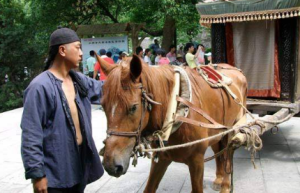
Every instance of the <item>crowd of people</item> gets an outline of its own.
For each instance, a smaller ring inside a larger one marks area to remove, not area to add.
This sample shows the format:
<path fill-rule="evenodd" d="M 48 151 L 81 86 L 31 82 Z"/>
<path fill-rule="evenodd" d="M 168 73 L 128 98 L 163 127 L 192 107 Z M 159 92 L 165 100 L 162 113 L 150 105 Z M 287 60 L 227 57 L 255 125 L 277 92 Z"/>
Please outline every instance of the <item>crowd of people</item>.
<path fill-rule="evenodd" d="M 150 45 L 149 48 L 144 49 L 140 46 L 136 47 L 135 54 L 138 56 L 146 63 L 150 66 L 157 65 L 175 65 L 180 66 L 187 65 L 192 68 L 196 68 L 197 66 L 204 65 L 211 63 L 211 53 L 205 53 L 205 47 L 202 43 L 196 46 L 192 43 L 186 43 L 185 46 L 180 46 L 177 51 L 175 44 L 170 46 L 168 52 L 161 48 L 157 39 L 155 39 L 153 44 Z M 87 64 L 88 76 L 95 79 L 99 79 L 103 82 L 106 78 L 105 74 L 101 72 L 100 68 L 100 64 L 96 60 L 94 51 L 90 51 L 90 56 L 87 60 Z M 110 63 L 115 63 L 111 58 L 111 53 L 103 49 L 102 48 L 99 52 L 100 57 Z M 119 58 L 116 64 L 119 64 L 130 55 L 126 52 L 119 52 Z"/>
<path fill-rule="evenodd" d="M 143 51 L 144 49 L 140 46 L 136 48 L 136 52 L 135 52 L 143 61 L 149 65 L 164 65 L 168 64 L 173 65 L 187 65 L 193 68 L 200 65 L 205 65 L 209 63 L 210 63 L 211 53 L 205 54 L 205 49 L 204 45 L 200 44 L 199 45 L 195 47 L 196 46 L 192 43 L 188 43 L 184 46 L 180 46 L 178 50 L 178 52 L 175 45 L 171 45 L 169 48 L 168 52 L 160 47 L 157 39 L 155 39 L 153 44 L 151 44 L 149 48 L 145 49 L 144 53 Z"/>

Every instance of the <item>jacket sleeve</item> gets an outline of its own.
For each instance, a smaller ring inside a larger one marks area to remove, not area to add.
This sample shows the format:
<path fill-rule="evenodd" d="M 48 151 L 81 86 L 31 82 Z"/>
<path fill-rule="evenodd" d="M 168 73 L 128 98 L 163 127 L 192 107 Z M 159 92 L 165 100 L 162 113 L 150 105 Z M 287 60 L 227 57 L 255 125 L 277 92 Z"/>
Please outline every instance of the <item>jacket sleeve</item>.
<path fill-rule="evenodd" d="M 80 75 L 82 78 L 86 87 L 88 90 L 88 97 L 90 100 L 92 104 L 100 104 L 100 100 L 101 100 L 103 94 L 102 90 L 103 82 L 98 80 L 93 79 L 84 75 L 80 73 Z"/>
<path fill-rule="evenodd" d="M 31 179 L 40 178 L 45 176 L 44 165 L 43 142 L 43 128 L 45 127 L 47 119 L 47 111 L 49 111 L 49 98 L 46 97 L 45 90 L 42 86 L 33 84 L 31 85 L 25 90 L 23 114 L 21 122 L 22 135 L 21 146 L 21 154 L 23 162 L 25 169 L 25 179 Z"/>

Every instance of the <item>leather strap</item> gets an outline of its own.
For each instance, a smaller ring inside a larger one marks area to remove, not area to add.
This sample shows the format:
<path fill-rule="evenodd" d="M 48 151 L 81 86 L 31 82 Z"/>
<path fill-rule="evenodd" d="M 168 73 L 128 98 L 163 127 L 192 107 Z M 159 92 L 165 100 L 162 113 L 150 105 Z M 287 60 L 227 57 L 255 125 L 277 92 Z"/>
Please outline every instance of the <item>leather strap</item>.
<path fill-rule="evenodd" d="M 126 132 L 112 131 L 111 130 L 106 132 L 108 133 L 106 134 L 111 135 L 119 136 L 130 137 L 137 137 L 139 133 L 138 131 L 132 132 Z"/>
<path fill-rule="evenodd" d="M 215 125 L 224 126 L 218 123 L 206 113 L 201 109 L 197 107 L 195 107 L 195 105 L 181 97 L 177 96 L 176 100 L 177 98 L 177 102 L 178 101 L 186 105 L 187 106 L 200 114 L 210 122 L 214 124 Z"/>
<path fill-rule="evenodd" d="M 201 121 L 196 121 L 185 117 L 179 116 L 176 117 L 176 120 L 179 121 L 181 121 L 190 124 L 203 127 L 215 129 L 228 129 L 229 127 L 223 125 L 218 123 L 206 113 L 201 109 L 195 106 L 195 105 L 181 97 L 177 96 L 176 99 L 176 100 L 184 104 L 201 115 L 210 122 L 212 123 L 212 124 L 200 122 Z"/>
<path fill-rule="evenodd" d="M 186 118 L 181 116 L 177 116 L 175 119 L 176 121 L 180 121 L 193 125 L 207 128 L 214 129 L 228 129 L 230 128 L 222 125 L 216 125 L 207 123 L 199 122 L 201 121 L 196 121 L 192 119 Z"/>

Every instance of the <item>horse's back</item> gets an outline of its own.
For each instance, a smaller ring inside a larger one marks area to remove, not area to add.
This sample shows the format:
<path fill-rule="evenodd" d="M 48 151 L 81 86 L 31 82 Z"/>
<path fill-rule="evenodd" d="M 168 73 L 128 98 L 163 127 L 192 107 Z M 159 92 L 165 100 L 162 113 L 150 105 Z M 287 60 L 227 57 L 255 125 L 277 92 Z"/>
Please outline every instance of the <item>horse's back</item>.
<path fill-rule="evenodd" d="M 234 84 L 239 88 L 242 93 L 246 95 L 247 89 L 247 82 L 246 78 L 240 69 L 238 69 L 228 64 L 222 63 L 223 64 L 218 64 L 218 66 L 217 71 L 231 78 L 232 79 Z"/>
<path fill-rule="evenodd" d="M 195 96 L 193 100 L 193 104 L 199 104 L 199 107 L 203 109 L 207 113 L 218 122 L 230 126 L 232 126 L 241 115 L 244 114 L 240 106 L 235 103 L 233 98 L 226 90 L 226 88 L 215 88 L 210 86 L 208 82 L 195 70 L 190 69 L 186 69 L 190 76 L 193 81 L 191 81 L 193 85 L 193 96 Z M 247 83 L 246 78 L 240 70 L 228 64 L 218 64 L 217 71 L 233 80 L 232 83 L 227 86 L 233 94 L 237 96 L 244 106 L 246 104 L 247 88 Z"/>

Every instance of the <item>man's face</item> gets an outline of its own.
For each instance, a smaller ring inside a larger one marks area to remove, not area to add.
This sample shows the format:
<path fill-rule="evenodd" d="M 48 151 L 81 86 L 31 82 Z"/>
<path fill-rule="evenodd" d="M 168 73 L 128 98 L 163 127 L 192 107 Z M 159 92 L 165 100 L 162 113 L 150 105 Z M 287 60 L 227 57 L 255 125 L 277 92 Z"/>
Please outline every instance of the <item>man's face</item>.
<path fill-rule="evenodd" d="M 81 44 L 78 40 L 77 42 L 70 43 L 68 44 L 62 45 L 64 48 L 64 55 L 62 55 L 69 65 L 73 68 L 75 68 L 79 66 L 79 64 L 82 60 L 82 56 L 83 54 L 81 48 Z"/>
<path fill-rule="evenodd" d="M 143 51 L 140 51 L 138 55 L 141 56 L 143 56 Z"/>

